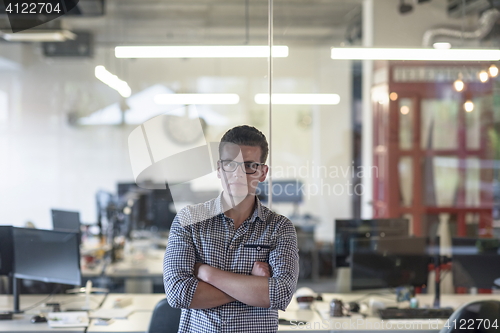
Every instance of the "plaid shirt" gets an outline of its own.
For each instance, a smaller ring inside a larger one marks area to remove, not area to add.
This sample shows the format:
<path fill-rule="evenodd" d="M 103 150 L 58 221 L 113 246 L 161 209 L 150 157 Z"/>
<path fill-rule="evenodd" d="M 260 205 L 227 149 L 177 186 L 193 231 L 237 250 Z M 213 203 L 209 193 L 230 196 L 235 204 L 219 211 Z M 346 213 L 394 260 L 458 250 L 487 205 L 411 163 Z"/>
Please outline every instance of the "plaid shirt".
<path fill-rule="evenodd" d="M 224 215 L 221 208 L 222 194 L 206 203 L 185 207 L 176 215 L 171 228 L 163 266 L 166 295 L 171 306 L 183 309 L 180 323 L 179 332 L 239 332 L 276 332 L 278 328 L 278 309 L 285 310 L 291 300 L 296 287 L 298 276 L 298 252 L 296 232 L 290 220 L 283 216 L 273 213 L 258 200 L 254 213 L 235 231 L 233 220 Z M 255 261 L 267 262 L 270 266 L 272 275 L 269 279 L 269 288 L 270 308 L 259 308 L 236 301 L 208 309 L 188 309 L 198 284 L 197 278 L 193 274 L 193 268 L 196 262 L 202 262 L 219 269 L 240 274 L 250 275 Z"/>

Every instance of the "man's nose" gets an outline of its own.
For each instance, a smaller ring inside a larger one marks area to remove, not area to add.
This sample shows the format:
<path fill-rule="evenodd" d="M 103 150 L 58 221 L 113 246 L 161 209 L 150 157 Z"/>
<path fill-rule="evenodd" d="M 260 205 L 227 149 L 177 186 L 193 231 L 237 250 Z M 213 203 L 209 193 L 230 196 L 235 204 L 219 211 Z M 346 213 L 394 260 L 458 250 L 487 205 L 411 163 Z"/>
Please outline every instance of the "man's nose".
<path fill-rule="evenodd" d="M 242 165 L 238 165 L 238 166 L 234 172 L 235 176 L 238 177 L 246 177 L 246 173 L 244 169 L 245 167 L 243 163 Z"/>

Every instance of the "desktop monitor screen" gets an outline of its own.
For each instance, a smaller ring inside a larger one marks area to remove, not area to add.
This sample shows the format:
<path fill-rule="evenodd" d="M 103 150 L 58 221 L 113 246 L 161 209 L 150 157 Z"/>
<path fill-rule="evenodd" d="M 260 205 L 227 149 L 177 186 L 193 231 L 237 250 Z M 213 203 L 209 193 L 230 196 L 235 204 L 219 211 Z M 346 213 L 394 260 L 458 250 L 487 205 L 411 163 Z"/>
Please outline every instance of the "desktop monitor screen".
<path fill-rule="evenodd" d="M 390 288 L 404 286 L 421 286 L 427 284 L 428 274 L 428 265 L 430 261 L 430 257 L 428 254 L 428 243 L 426 238 L 421 237 L 377 238 L 368 239 L 351 239 L 351 246 L 352 259 L 351 266 L 351 290 L 386 288 Z"/>
<path fill-rule="evenodd" d="M 500 277 L 500 252 L 498 240 L 494 239 L 455 238 L 452 238 L 452 261 L 453 283 L 455 287 L 475 287 L 479 288 L 490 289 L 495 285 L 494 281 Z"/>
<path fill-rule="evenodd" d="M 130 224 L 126 229 L 128 229 L 127 234 L 132 230 L 143 230 L 148 229 L 160 231 L 169 231 L 176 214 L 175 210 L 172 210 L 173 206 L 173 200 L 168 185 L 166 189 L 141 189 L 134 192 L 134 195 L 129 197 L 129 201 L 131 198 L 133 203 L 131 207 Z"/>
<path fill-rule="evenodd" d="M 407 237 L 409 234 L 409 221 L 402 218 L 395 218 L 393 219 L 369 219 L 365 220 L 357 219 L 335 220 L 334 222 L 335 238 L 334 236 L 335 267 L 349 267 L 350 263 L 350 243 L 351 239 L 367 239 L 373 237 Z"/>
<path fill-rule="evenodd" d="M 74 232 L 69 232 L 37 229 L 13 228 L 14 270 L 14 277 L 24 279 L 73 285 L 81 285 L 81 280 L 78 234 Z"/>
<path fill-rule="evenodd" d="M 151 190 L 149 197 L 149 204 L 148 210 L 150 213 L 150 225 L 156 227 L 160 231 L 166 231 L 170 230 L 171 225 L 176 214 L 171 208 L 173 201 L 169 188 L 165 189 L 159 189 Z"/>
<path fill-rule="evenodd" d="M 53 228 L 55 230 L 62 230 L 67 231 L 80 232 L 80 216 L 78 212 L 59 210 L 52 209 L 51 212 L 52 216 Z"/>
<path fill-rule="evenodd" d="M 0 275 L 9 275 L 12 271 L 13 262 L 12 233 L 12 226 L 0 226 Z"/>
<path fill-rule="evenodd" d="M 133 191 L 140 189 L 138 185 L 136 183 L 132 182 L 128 183 L 118 183 L 117 186 L 117 194 L 119 198 L 121 198 L 128 193 L 128 192 Z"/>
<path fill-rule="evenodd" d="M 302 190 L 302 183 L 298 180 L 277 180 L 272 182 L 272 197 L 273 203 L 298 203 L 302 202 L 303 193 Z M 257 189 L 256 194 L 261 201 L 267 202 L 270 192 L 269 184 L 267 181 L 259 183 Z"/>

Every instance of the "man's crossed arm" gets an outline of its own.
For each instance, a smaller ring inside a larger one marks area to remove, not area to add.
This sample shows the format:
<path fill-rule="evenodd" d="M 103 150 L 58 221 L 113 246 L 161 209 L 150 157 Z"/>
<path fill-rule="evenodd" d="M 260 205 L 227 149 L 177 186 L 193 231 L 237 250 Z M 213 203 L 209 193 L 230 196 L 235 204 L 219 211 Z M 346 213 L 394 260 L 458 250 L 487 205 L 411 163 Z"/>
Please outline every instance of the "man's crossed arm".
<path fill-rule="evenodd" d="M 199 280 L 194 296 L 189 307 L 197 309 L 212 308 L 237 300 L 248 305 L 266 308 L 270 308 L 269 287 L 270 268 L 268 264 L 263 262 L 255 262 L 252 271 L 252 275 L 244 275 L 220 270 L 205 264 L 197 263 L 194 268 L 194 274 Z"/>
<path fill-rule="evenodd" d="M 182 209 L 172 224 L 167 248 L 164 259 L 164 281 L 167 298 L 172 307 L 206 309 L 216 307 L 236 300 L 252 306 L 284 310 L 289 303 L 295 290 L 298 276 L 298 254 L 296 234 L 292 223 L 288 220 L 284 220 L 275 228 L 279 229 L 276 245 L 269 255 L 269 263 L 255 263 L 250 275 L 242 275 L 223 271 L 204 264 L 196 264 L 197 254 L 191 230 L 179 224 L 179 215 L 186 214 Z M 268 267 L 272 267 L 272 277 Z M 190 220 L 187 216 L 182 218 L 186 220 Z"/>

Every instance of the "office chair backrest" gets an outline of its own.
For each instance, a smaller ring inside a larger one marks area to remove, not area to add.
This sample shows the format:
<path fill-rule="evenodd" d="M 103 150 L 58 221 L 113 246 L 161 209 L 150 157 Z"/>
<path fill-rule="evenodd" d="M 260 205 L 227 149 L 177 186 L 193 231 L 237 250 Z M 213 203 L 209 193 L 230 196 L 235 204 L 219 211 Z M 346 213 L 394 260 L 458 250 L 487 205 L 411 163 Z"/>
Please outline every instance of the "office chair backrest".
<path fill-rule="evenodd" d="M 177 333 L 180 321 L 181 309 L 172 308 L 168 303 L 166 298 L 158 302 L 153 312 L 149 327 L 147 333 Z"/>
<path fill-rule="evenodd" d="M 456 310 L 444 325 L 449 327 L 443 327 L 439 333 L 460 333 L 464 332 L 464 326 L 467 328 L 466 332 L 471 333 L 491 333 L 499 331 L 500 319 L 500 301 L 492 300 L 485 301 L 477 301 L 469 303 Z M 460 325 L 463 323 L 467 323 L 461 328 Z"/>

